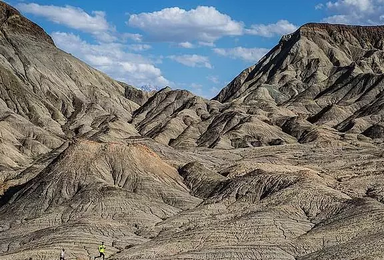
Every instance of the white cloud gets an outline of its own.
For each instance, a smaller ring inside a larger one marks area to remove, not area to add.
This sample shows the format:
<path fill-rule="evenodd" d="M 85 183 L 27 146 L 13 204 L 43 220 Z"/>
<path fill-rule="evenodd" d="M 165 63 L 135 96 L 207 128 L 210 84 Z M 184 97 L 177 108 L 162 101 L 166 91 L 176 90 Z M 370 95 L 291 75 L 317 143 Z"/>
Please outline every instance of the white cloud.
<path fill-rule="evenodd" d="M 79 36 L 69 33 L 55 32 L 51 35 L 58 47 L 59 47 L 88 63 L 90 65 L 104 72 L 113 78 L 138 86 L 147 85 L 153 85 L 164 86 L 170 83 L 162 74 L 161 70 L 155 66 L 154 66 L 152 61 L 140 55 L 127 52 L 124 45 L 119 43 L 108 43 L 90 44 L 84 41 Z"/>
<path fill-rule="evenodd" d="M 201 46 L 214 47 L 215 47 L 215 44 L 211 42 L 204 42 L 200 41 L 197 43 Z"/>
<path fill-rule="evenodd" d="M 156 12 L 135 14 L 131 15 L 128 22 L 129 25 L 140 29 L 147 33 L 152 40 L 174 42 L 199 41 L 211 43 L 224 36 L 243 35 L 243 23 L 232 20 L 230 16 L 221 13 L 213 7 L 201 6 L 196 7 L 198 8 L 187 11 L 178 7 L 166 8 Z"/>
<path fill-rule="evenodd" d="M 123 42 L 129 40 L 137 42 L 142 42 L 142 35 L 135 33 L 118 33 L 113 25 L 112 25 L 107 21 L 105 12 L 101 11 L 93 11 L 89 14 L 80 8 L 67 5 L 65 6 L 45 5 L 41 5 L 34 3 L 19 3 L 17 6 L 22 12 L 31 14 L 45 18 L 54 23 L 60 24 L 79 31 L 92 34 L 98 41 L 105 42 L 112 42 L 121 41 Z"/>
<path fill-rule="evenodd" d="M 322 20 L 325 22 L 333 24 L 353 24 L 357 22 L 354 22 L 358 20 L 361 19 L 357 16 L 353 14 L 349 14 L 351 15 L 335 15 L 328 17 Z"/>
<path fill-rule="evenodd" d="M 211 75 L 212 76 L 207 76 L 207 79 L 212 82 L 216 84 L 220 83 L 220 81 L 218 77 L 219 76 L 215 76 Z"/>
<path fill-rule="evenodd" d="M 375 1 L 369 0 L 339 0 L 335 2 L 329 2 L 326 4 L 327 8 L 332 9 L 344 11 L 344 10 L 348 9 L 352 11 L 356 10 L 360 12 L 372 12 L 373 10 L 373 2 Z"/>
<path fill-rule="evenodd" d="M 326 10 L 334 15 L 329 16 L 322 20 L 325 22 L 334 23 L 357 24 L 368 25 L 373 25 L 382 24 L 382 17 L 384 13 L 384 0 L 339 0 L 335 1 L 331 1 L 326 4 Z"/>
<path fill-rule="evenodd" d="M 141 42 L 142 40 L 142 35 L 138 34 L 128 33 L 123 33 L 121 36 L 121 38 L 125 40 L 129 39 L 134 41 L 137 42 Z"/>
<path fill-rule="evenodd" d="M 194 54 L 192 55 L 182 55 L 176 56 L 178 55 L 174 55 L 167 57 L 173 60 L 186 66 L 193 67 L 205 67 L 211 69 L 213 68 L 209 61 L 208 57 L 203 56 Z"/>
<path fill-rule="evenodd" d="M 152 48 L 150 45 L 146 44 L 130 44 L 132 45 L 128 45 L 128 49 L 132 50 L 133 51 L 143 51 L 148 50 Z"/>
<path fill-rule="evenodd" d="M 281 20 L 274 24 L 256 24 L 251 26 L 251 28 L 246 30 L 246 33 L 252 35 L 256 35 L 265 37 L 269 37 L 280 36 L 294 32 L 298 27 L 286 20 Z"/>
<path fill-rule="evenodd" d="M 55 23 L 64 25 L 69 27 L 75 29 L 85 32 L 92 33 L 98 33 L 108 31 L 110 28 L 110 26 L 105 18 L 105 13 L 101 11 L 93 11 L 91 16 L 83 10 L 79 8 L 73 7 L 68 5 L 64 7 L 57 6 L 51 5 L 41 5 L 34 3 L 21 3 L 16 6 L 23 12 L 32 14 L 43 17 Z"/>
<path fill-rule="evenodd" d="M 183 48 L 194 48 L 195 47 L 192 43 L 188 42 L 182 42 L 177 45 Z"/>
<path fill-rule="evenodd" d="M 229 57 L 233 59 L 241 59 L 248 62 L 256 62 L 260 60 L 269 50 L 270 49 L 260 48 L 251 48 L 237 47 L 235 48 L 224 49 L 222 48 L 214 48 L 213 51 L 217 54 L 223 56 Z"/>

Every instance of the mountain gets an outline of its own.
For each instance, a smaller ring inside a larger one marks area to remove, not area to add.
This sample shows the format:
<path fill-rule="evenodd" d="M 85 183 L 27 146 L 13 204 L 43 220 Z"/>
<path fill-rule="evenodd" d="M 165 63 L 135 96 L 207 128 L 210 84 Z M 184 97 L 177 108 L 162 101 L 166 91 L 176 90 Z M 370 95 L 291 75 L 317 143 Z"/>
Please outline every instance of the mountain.
<path fill-rule="evenodd" d="M 146 103 L 133 113 L 133 118 L 132 122 L 143 136 L 149 137 L 159 142 L 178 148 L 205 147 L 226 149 L 237 148 L 256 147 L 264 145 L 268 145 L 298 142 L 293 136 L 283 132 L 281 128 L 275 123 L 280 117 L 289 118 L 295 115 L 287 109 L 279 109 L 277 106 L 265 108 L 274 113 L 274 117 L 268 117 L 267 112 L 265 110 L 240 104 L 232 103 L 223 104 L 214 100 L 210 101 L 196 96 L 189 92 L 184 90 L 173 90 L 166 88 L 153 95 Z"/>
<path fill-rule="evenodd" d="M 267 99 L 281 107 L 288 108 L 297 114 L 305 115 L 311 123 L 318 125 L 328 125 L 342 132 L 358 134 L 362 133 L 371 126 L 383 123 L 381 118 L 383 109 L 384 67 L 384 41 L 382 37 L 384 30 L 384 26 L 375 26 L 369 27 L 325 24 L 306 24 L 292 34 L 283 37 L 278 45 L 274 48 L 257 64 L 245 70 L 217 95 L 214 99 L 223 102 L 239 100 L 246 104 L 250 104 Z"/>
<path fill-rule="evenodd" d="M 18 171 L 40 156 L 57 148 L 65 142 L 75 136 L 84 136 L 91 137 L 97 135 L 101 130 L 105 133 L 109 130 L 113 134 L 126 136 L 137 135 L 137 131 L 125 122 L 131 120 L 131 113 L 139 107 L 137 103 L 124 97 L 125 87 L 70 55 L 56 48 L 51 38 L 38 26 L 25 18 L 16 10 L 0 1 L 0 75 L 1 81 L 0 94 L 1 134 L 2 138 L 1 147 L 8 153 L 2 153 L 0 157 L 0 164 L 3 172 L 12 171 Z M 7 178 L 6 174 L 3 179 Z"/>
<path fill-rule="evenodd" d="M 271 259 L 279 260 L 346 259 L 384 259 L 384 210 L 383 101 L 384 27 L 366 27 L 324 24 L 306 24 L 294 33 L 286 36 L 258 63 L 242 72 L 212 100 L 207 100 L 184 90 L 163 89 L 149 92 L 112 79 L 56 47 L 49 35 L 6 3 L 0 3 L 0 260 L 45 260 L 57 258 L 61 249 L 65 247 L 69 259 L 88 260 L 97 255 L 97 245 L 104 241 L 106 245 L 106 256 L 111 260 L 142 259 Z"/>
<path fill-rule="evenodd" d="M 278 144 L 304 143 L 320 140 L 329 142 L 342 139 L 345 134 L 364 135 L 370 137 L 382 137 L 383 116 L 384 63 L 383 40 L 384 26 L 369 27 L 323 24 L 306 24 L 290 35 L 284 36 L 276 47 L 271 50 L 259 63 L 246 69 L 229 84 L 211 101 L 196 97 L 187 99 L 188 93 L 179 91 L 159 92 L 134 114 L 134 120 L 141 134 L 174 147 L 184 146 L 219 148 L 242 148 Z M 145 111 L 156 107 L 157 114 L 165 117 L 160 120 L 152 115 L 156 110 Z M 177 103 L 167 98 L 163 99 L 164 95 L 178 97 Z M 378 134 L 372 134 L 369 128 L 377 129 Z M 167 101 L 171 106 L 164 107 L 162 102 Z M 140 122 L 145 114 L 145 119 Z"/>

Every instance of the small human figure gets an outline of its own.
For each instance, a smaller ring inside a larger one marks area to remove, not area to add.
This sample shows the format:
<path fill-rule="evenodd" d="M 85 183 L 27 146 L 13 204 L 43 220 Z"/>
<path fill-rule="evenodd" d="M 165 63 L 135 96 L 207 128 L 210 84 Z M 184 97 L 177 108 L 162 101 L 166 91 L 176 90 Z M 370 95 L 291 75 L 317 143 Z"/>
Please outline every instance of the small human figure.
<path fill-rule="evenodd" d="M 101 258 L 104 260 L 105 260 L 105 252 L 106 246 L 105 248 L 104 243 L 103 241 L 101 245 L 99 245 L 98 250 L 100 254 L 99 256 L 95 257 L 94 258 L 94 259 L 99 258 L 103 257 Z"/>
<path fill-rule="evenodd" d="M 60 254 L 60 260 L 65 260 L 65 249 L 62 249 L 61 253 Z"/>

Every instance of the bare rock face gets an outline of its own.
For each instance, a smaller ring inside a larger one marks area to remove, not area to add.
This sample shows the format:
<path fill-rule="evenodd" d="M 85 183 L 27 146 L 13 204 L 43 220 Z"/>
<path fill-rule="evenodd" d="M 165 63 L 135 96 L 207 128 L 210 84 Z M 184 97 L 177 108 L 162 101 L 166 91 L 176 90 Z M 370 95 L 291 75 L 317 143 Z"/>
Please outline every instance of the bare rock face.
<path fill-rule="evenodd" d="M 138 135 L 134 127 L 119 127 L 131 119 L 132 112 L 140 106 L 136 103 L 124 97 L 124 86 L 83 63 L 72 56 L 56 48 L 51 38 L 37 25 L 23 17 L 17 10 L 2 2 L 0 6 L 0 100 L 1 127 L 0 129 L 2 145 L 10 151 L 0 155 L 0 166 L 5 170 L 21 169 L 43 154 L 61 146 L 65 141 L 78 136 L 92 136 L 99 132 L 103 125 L 105 131 L 112 128 L 127 136 Z"/>
<path fill-rule="evenodd" d="M 217 190 L 219 184 L 228 179 L 223 176 L 207 168 L 202 164 L 198 162 L 193 162 L 187 164 L 179 170 L 180 175 L 183 177 L 184 181 L 189 187 L 191 190 L 191 192 L 194 196 L 204 198 L 209 198 L 213 192 Z"/>
<path fill-rule="evenodd" d="M 362 155 L 362 149 L 349 147 L 349 152 L 333 148 L 326 149 L 300 145 L 289 147 L 264 148 L 215 152 L 216 157 L 226 157 L 226 153 L 231 154 L 228 165 L 233 165 L 228 169 L 222 169 L 223 165 L 216 165 L 218 171 L 226 175 L 226 179 L 215 179 L 211 187 L 215 187 L 213 192 L 198 206 L 193 209 L 166 220 L 157 226 L 162 232 L 154 239 L 116 254 L 112 259 L 357 259 L 375 259 L 383 256 L 382 247 L 373 241 L 382 240 L 381 223 L 383 207 L 378 193 L 382 183 L 370 174 L 371 166 L 355 168 L 365 162 L 377 160 L 381 162 L 379 149 L 369 149 Z M 212 170 L 202 178 L 192 172 L 200 166 L 193 164 L 186 167 L 186 182 L 197 184 L 207 184 L 207 180 L 215 176 Z M 201 168 L 200 173 L 208 172 Z M 192 180 L 191 175 L 197 177 Z"/>
<path fill-rule="evenodd" d="M 384 50 L 382 37 L 384 30 L 382 26 L 366 27 L 323 24 L 306 24 L 294 33 L 283 37 L 278 45 L 274 48 L 257 64 L 245 70 L 213 99 L 221 102 L 204 100 L 184 91 L 160 91 L 134 114 L 134 123 L 142 135 L 153 138 L 157 141 L 176 147 L 204 147 L 229 149 L 321 141 L 331 136 L 339 140 L 338 133 L 361 134 L 369 128 L 382 122 L 384 77 Z M 287 122 L 299 117 L 301 121 L 301 130 L 289 129 Z M 312 134 L 306 137 L 301 135 L 305 132 L 307 135 L 310 128 Z"/>
<path fill-rule="evenodd" d="M 374 125 L 370 127 L 365 131 L 363 132 L 363 136 L 364 135 L 373 139 L 382 138 L 384 138 L 384 127 L 381 125 Z"/>
<path fill-rule="evenodd" d="M 0 260 L 48 260 L 57 258 L 61 248 L 65 248 L 69 259 L 88 260 L 96 256 L 98 243 L 106 242 L 106 256 L 112 260 L 145 259 L 242 259 L 307 260 L 384 259 L 384 200 L 383 111 L 384 27 L 365 27 L 323 24 L 306 24 L 295 33 L 286 36 L 257 64 L 245 70 L 212 100 L 207 100 L 184 90 L 163 89 L 155 93 L 149 93 L 112 79 L 56 48 L 51 38 L 37 25 L 26 19 L 15 8 L 0 2 Z"/>
<path fill-rule="evenodd" d="M 149 137 L 164 144 L 179 148 L 203 147 L 229 149 L 236 148 L 256 147 L 270 144 L 272 142 L 277 139 L 281 139 L 282 143 L 293 143 L 297 141 L 295 138 L 283 132 L 281 128 L 277 123 L 278 119 L 293 116 L 295 115 L 288 110 L 280 109 L 276 107 L 270 107 L 266 104 L 263 108 L 252 107 L 235 103 L 229 104 L 222 104 L 216 101 L 211 101 L 198 97 L 187 91 L 183 90 L 173 90 L 166 88 L 158 92 L 147 101 L 144 105 L 134 112 L 132 122 L 143 136 Z M 267 114 L 273 112 L 275 112 L 272 118 L 268 118 Z"/>
<path fill-rule="evenodd" d="M 311 123 L 319 125 L 326 124 L 344 132 L 361 133 L 371 125 L 379 123 L 382 113 L 384 78 L 384 45 L 382 37 L 384 30 L 383 26 L 369 27 L 322 24 L 307 24 L 291 35 L 284 36 L 278 45 L 273 49 L 256 65 L 244 71 L 214 98 L 219 101 L 224 102 L 235 100 L 242 100 L 246 103 L 251 103 L 261 98 L 271 100 L 281 107 L 285 107 L 298 114 L 303 114 L 310 118 Z M 360 124 L 356 125 L 355 120 L 360 120 Z"/>
<path fill-rule="evenodd" d="M 0 6 L 0 22 L 2 29 L 3 36 L 6 36 L 6 33 L 9 33 L 23 37 L 27 36 L 34 39 L 38 41 L 43 41 L 49 44 L 54 45 L 54 43 L 50 36 L 46 34 L 42 28 L 32 22 L 21 15 L 19 11 L 5 3 L 1 1 Z"/>
<path fill-rule="evenodd" d="M 150 92 L 147 92 L 136 88 L 132 86 L 125 84 L 127 83 L 120 82 L 121 85 L 125 87 L 125 97 L 130 100 L 141 106 L 146 102 L 147 102 L 150 97 L 154 95 L 154 91 Z"/>
<path fill-rule="evenodd" d="M 148 240 L 152 236 L 157 234 L 150 231 L 156 224 L 180 211 L 193 207 L 199 203 L 200 199 L 190 196 L 189 192 L 177 170 L 161 160 L 158 156 L 145 146 L 138 144 L 125 145 L 119 144 L 105 144 L 82 140 L 70 145 L 35 176 L 26 182 L 19 185 L 12 190 L 13 196 L 7 202 L 4 197 L 0 214 L 2 218 L 0 238 L 2 242 L 1 253 L 12 253 L 23 260 L 26 256 L 39 257 L 39 252 L 49 245 L 49 240 L 67 247 L 71 244 L 78 244 L 71 249 L 79 256 L 88 257 L 87 251 L 91 249 L 95 237 L 110 244 L 123 245 L 134 245 Z M 56 256 L 53 250 L 48 250 L 43 259 Z"/>

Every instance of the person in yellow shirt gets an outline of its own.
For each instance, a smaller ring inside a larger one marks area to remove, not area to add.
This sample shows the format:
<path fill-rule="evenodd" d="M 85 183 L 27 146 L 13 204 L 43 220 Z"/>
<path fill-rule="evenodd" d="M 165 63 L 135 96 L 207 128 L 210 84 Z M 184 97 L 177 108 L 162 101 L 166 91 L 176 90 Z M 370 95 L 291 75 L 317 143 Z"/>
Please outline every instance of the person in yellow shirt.
<path fill-rule="evenodd" d="M 94 259 L 99 258 L 103 257 L 101 258 L 104 260 L 105 260 L 105 251 L 106 247 L 104 246 L 104 242 L 102 242 L 100 246 L 99 244 L 98 250 L 100 254 L 98 257 L 94 257 Z"/>

